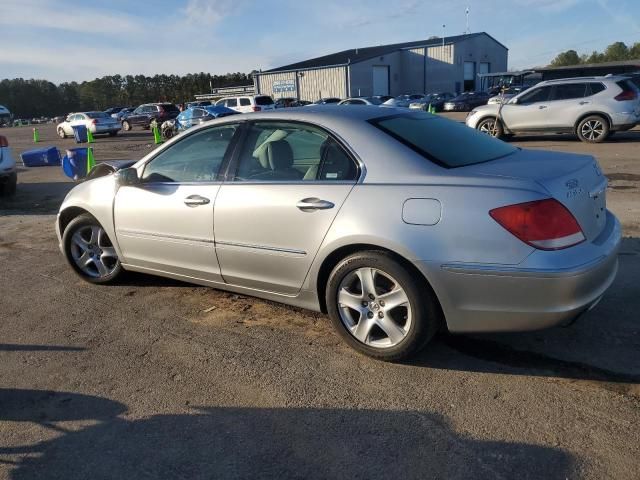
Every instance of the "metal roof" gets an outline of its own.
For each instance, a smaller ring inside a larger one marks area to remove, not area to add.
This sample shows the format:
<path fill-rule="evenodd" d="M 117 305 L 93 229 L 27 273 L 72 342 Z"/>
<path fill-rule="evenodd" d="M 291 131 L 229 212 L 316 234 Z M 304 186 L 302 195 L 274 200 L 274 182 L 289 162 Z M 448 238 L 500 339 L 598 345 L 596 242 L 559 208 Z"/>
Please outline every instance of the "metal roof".
<path fill-rule="evenodd" d="M 376 57 L 385 55 L 399 50 L 429 46 L 437 46 L 443 43 L 443 37 L 440 38 L 393 44 L 351 49 L 299 62 L 268 70 L 259 73 L 270 73 L 304 69 L 320 68 L 330 66 L 341 66 L 356 63 Z M 507 47 L 485 32 L 474 33 L 454 36 L 444 37 L 444 43 L 449 44 L 456 43 L 473 38 L 484 35 L 488 37 L 503 47 L 508 50 Z"/>

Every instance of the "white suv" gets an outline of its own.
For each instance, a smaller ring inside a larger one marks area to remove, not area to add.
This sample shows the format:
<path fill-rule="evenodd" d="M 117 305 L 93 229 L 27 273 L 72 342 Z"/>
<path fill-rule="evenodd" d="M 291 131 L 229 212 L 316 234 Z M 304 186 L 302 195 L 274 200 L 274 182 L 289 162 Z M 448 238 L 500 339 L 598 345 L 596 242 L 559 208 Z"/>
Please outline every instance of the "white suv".
<path fill-rule="evenodd" d="M 587 77 L 556 80 L 542 82 L 515 96 L 502 105 L 492 104 L 475 108 L 467 116 L 466 125 L 497 137 L 525 132 L 560 133 L 575 133 L 582 142 L 597 143 L 604 141 L 612 132 L 628 130 L 640 122 L 640 92 L 633 82 L 626 76 L 606 76 L 604 77 Z"/>
<path fill-rule="evenodd" d="M 216 105 L 221 106 L 225 106 L 241 113 L 246 113 L 271 110 L 275 110 L 275 104 L 272 98 L 267 95 L 245 96 L 235 96 L 222 98 L 216 102 Z"/>
<path fill-rule="evenodd" d="M 17 177 L 15 160 L 13 158 L 9 148 L 7 138 L 1 135 L 0 136 L 0 196 L 12 196 L 16 191 Z"/>

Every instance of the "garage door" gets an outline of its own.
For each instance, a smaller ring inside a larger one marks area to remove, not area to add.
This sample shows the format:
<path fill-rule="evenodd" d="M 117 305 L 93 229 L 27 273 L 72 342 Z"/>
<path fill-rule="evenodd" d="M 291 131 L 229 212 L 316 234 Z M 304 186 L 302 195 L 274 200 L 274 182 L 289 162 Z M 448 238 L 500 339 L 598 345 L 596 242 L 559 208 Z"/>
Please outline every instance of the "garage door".
<path fill-rule="evenodd" d="M 389 95 L 389 66 L 373 66 L 373 95 Z"/>

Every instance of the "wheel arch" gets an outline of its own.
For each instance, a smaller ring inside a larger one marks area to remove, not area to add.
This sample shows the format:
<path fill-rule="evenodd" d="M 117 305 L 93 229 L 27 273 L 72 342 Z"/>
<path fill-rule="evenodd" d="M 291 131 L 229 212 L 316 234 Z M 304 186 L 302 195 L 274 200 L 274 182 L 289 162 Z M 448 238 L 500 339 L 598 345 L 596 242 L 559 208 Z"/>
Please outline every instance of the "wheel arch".
<path fill-rule="evenodd" d="M 430 282 L 421 270 L 404 256 L 386 247 L 370 243 L 355 243 L 338 247 L 325 257 L 318 271 L 316 279 L 316 290 L 320 308 L 323 313 L 327 313 L 327 308 L 325 295 L 326 289 L 330 274 L 337 264 L 345 258 L 355 253 L 367 251 L 381 251 L 388 254 L 410 272 L 412 276 L 418 280 L 423 288 L 429 289 L 435 298 L 440 315 L 441 326 L 446 326 L 446 322 L 440 300 Z"/>
<path fill-rule="evenodd" d="M 592 111 L 583 114 L 579 116 L 574 125 L 574 133 L 578 134 L 577 133 L 578 127 L 581 122 L 586 118 L 590 116 L 598 116 L 603 118 L 607 121 L 610 132 L 613 126 L 613 121 L 609 114 L 599 111 Z"/>
<path fill-rule="evenodd" d="M 89 211 L 83 208 L 76 206 L 71 206 L 62 210 L 58 216 L 58 220 L 59 230 L 62 235 L 70 222 L 75 218 L 81 215 L 85 214 L 89 214 L 93 216 Z"/>

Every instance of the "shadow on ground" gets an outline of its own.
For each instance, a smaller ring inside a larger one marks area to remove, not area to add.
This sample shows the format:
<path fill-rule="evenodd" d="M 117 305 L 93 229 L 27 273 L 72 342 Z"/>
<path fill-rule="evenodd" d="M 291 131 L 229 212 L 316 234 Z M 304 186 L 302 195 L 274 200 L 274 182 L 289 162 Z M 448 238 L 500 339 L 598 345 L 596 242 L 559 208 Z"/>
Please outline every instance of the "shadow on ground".
<path fill-rule="evenodd" d="M 10 198 L 0 198 L 0 215 L 4 216 L 9 215 L 33 215 L 56 214 L 65 196 L 76 184 L 69 182 L 37 182 L 35 183 L 19 183 L 17 191 L 15 196 Z"/>
<path fill-rule="evenodd" d="M 161 478 L 178 479 L 229 478 L 448 478 L 566 478 L 574 469 L 574 458 L 563 450 L 520 443 L 481 441 L 462 436 L 453 431 L 442 417 L 432 413 L 370 410 L 326 409 L 198 408 L 192 414 L 158 415 L 138 420 L 129 420 L 120 416 L 127 411 L 125 405 L 103 398 L 64 392 L 0 389 L 0 421 L 33 422 L 56 430 L 57 438 L 27 446 L 0 446 L 0 454 L 13 468 L 9 478 L 16 480 L 43 478 L 77 479 L 98 478 L 130 479 Z M 66 430 L 59 422 L 93 419 L 94 425 L 78 430 Z"/>

